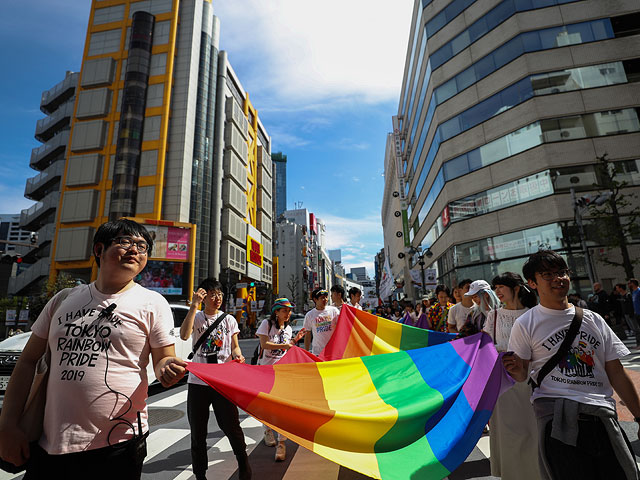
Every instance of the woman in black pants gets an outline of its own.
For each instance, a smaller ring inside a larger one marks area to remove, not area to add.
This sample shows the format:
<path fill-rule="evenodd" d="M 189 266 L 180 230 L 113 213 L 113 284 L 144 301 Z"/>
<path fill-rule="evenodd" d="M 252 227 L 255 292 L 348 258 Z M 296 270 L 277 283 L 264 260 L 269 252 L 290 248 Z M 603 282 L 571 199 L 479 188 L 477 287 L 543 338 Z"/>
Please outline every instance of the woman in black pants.
<path fill-rule="evenodd" d="M 200 363 L 225 363 L 229 361 L 245 362 L 238 341 L 239 328 L 235 318 L 219 310 L 223 300 L 223 290 L 220 282 L 210 278 L 203 281 L 194 294 L 190 309 L 181 327 L 181 339 L 186 340 L 191 336 L 195 352 L 192 361 Z M 191 373 L 188 380 L 187 412 L 191 431 L 191 448 L 193 471 L 197 480 L 206 479 L 206 472 L 208 465 L 206 437 L 208 432 L 209 406 L 212 406 L 219 427 L 228 438 L 238 462 L 240 480 L 251 480 L 251 470 L 248 460 L 244 435 L 240 426 L 237 407 L 212 388 Z M 203 301 L 205 307 L 203 311 L 197 309 Z"/>

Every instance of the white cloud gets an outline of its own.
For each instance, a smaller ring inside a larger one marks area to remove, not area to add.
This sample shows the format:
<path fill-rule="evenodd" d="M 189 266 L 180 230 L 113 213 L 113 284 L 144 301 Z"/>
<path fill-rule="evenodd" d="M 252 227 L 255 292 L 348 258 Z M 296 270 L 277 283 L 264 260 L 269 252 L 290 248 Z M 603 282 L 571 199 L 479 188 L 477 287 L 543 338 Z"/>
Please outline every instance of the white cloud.
<path fill-rule="evenodd" d="M 318 218 L 322 219 L 326 226 L 326 249 L 342 249 L 342 262 L 347 272 L 353 267 L 366 266 L 370 277 L 374 276 L 374 266 L 373 257 L 382 247 L 382 229 L 380 217 L 376 214 L 371 214 L 356 218 L 342 217 L 330 214 L 325 214 L 320 210 L 309 208 L 310 211 L 316 213 Z"/>
<path fill-rule="evenodd" d="M 221 48 L 229 51 L 231 63 L 242 62 L 252 74 L 242 82 L 253 95 L 259 94 L 269 105 L 262 104 L 262 109 L 272 108 L 286 98 L 287 105 L 311 103 L 321 105 L 336 101 L 377 103 L 398 98 L 404 67 L 413 4 L 413 0 L 364 0 L 309 2 L 297 0 L 249 0 L 241 2 L 218 2 L 214 12 L 221 18 Z"/>

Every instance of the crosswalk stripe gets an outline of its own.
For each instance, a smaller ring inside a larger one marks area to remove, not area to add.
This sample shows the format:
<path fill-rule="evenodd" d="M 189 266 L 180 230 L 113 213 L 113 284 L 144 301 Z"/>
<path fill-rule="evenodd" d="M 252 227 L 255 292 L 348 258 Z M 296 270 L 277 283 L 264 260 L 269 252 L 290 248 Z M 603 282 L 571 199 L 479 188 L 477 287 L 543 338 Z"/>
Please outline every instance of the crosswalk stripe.
<path fill-rule="evenodd" d="M 172 408 L 177 406 L 187 401 L 187 389 L 179 392 L 162 399 L 149 403 L 149 407 L 150 406 L 161 408 Z"/>
<path fill-rule="evenodd" d="M 151 432 L 147 441 L 147 455 L 145 462 L 149 461 L 169 447 L 178 442 L 190 434 L 190 429 L 175 429 L 177 428 L 165 429 L 161 428 Z"/>
<path fill-rule="evenodd" d="M 489 436 L 485 435 L 480 438 L 476 446 L 482 453 L 486 458 L 490 458 L 490 440 Z"/>

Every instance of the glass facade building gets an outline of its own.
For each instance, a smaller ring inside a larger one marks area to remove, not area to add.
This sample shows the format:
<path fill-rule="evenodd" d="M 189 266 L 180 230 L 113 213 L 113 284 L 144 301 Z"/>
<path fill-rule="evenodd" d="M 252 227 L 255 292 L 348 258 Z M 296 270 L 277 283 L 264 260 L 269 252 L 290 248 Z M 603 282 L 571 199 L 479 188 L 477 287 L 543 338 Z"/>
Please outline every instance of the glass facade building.
<path fill-rule="evenodd" d="M 637 174 L 640 143 L 640 99 L 637 94 L 640 75 L 640 5 L 632 0 L 611 1 L 587 0 L 509 0 L 486 2 L 467 0 L 415 0 L 397 121 L 397 148 L 386 153 L 397 158 L 398 184 L 392 193 L 401 197 L 406 225 L 395 233 L 405 237 L 403 251 L 387 253 L 394 259 L 407 262 L 407 269 L 418 268 L 415 255 L 402 255 L 412 248 L 432 249 L 431 265 L 444 283 L 453 284 L 461 277 L 489 278 L 494 272 L 512 269 L 519 272 L 526 256 L 542 246 L 558 249 L 571 255 L 577 288 L 585 287 L 586 270 L 579 242 L 566 240 L 567 232 L 573 231 L 574 208 L 569 191 L 596 192 L 596 159 L 606 153 L 615 165 L 628 190 L 640 189 Z M 598 280 L 619 282 L 624 271 L 594 263 Z M 489 243 L 506 246 L 497 257 Z M 589 246 L 605 256 L 602 245 L 592 241 Z M 464 249 L 480 252 L 469 257 L 457 254 Z M 638 239 L 631 239 L 633 250 Z"/>

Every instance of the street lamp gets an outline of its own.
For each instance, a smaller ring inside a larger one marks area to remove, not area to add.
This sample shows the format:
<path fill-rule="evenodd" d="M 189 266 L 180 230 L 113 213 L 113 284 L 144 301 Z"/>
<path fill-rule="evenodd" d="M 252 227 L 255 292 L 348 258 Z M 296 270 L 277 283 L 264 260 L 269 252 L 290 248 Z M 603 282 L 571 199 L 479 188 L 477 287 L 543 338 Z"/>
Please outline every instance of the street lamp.
<path fill-rule="evenodd" d="M 424 267 L 426 263 L 425 258 L 429 259 L 433 256 L 433 252 L 428 248 L 424 251 L 421 246 L 417 247 L 409 247 L 406 252 L 412 256 L 417 256 L 418 262 L 421 269 L 421 294 L 423 297 L 426 293 L 424 271 Z M 399 258 L 404 258 L 404 253 L 398 253 Z"/>

